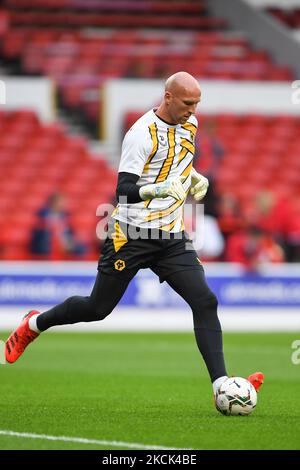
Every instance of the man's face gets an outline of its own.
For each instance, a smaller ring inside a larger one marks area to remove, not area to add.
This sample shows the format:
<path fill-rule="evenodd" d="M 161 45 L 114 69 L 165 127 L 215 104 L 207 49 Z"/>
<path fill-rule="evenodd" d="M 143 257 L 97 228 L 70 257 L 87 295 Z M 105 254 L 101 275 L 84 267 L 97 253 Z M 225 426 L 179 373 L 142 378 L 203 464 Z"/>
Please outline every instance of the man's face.
<path fill-rule="evenodd" d="M 167 92 L 165 97 L 167 104 L 168 108 L 168 112 L 170 116 L 172 123 L 177 124 L 185 124 L 191 115 L 195 114 L 197 105 L 200 102 L 201 94 L 200 90 L 196 90 L 192 92 L 187 92 L 186 90 L 182 90 L 175 93 Z"/>

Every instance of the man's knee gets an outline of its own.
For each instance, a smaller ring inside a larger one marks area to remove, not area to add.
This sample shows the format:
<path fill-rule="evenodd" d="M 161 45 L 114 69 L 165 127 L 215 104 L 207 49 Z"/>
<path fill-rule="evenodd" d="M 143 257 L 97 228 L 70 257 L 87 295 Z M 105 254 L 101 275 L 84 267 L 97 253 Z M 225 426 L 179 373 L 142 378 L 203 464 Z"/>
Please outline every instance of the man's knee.
<path fill-rule="evenodd" d="M 110 307 L 111 306 L 101 305 L 97 305 L 90 300 L 89 303 L 89 317 L 91 317 L 95 320 L 93 321 L 99 321 L 104 319 L 110 314 L 112 310 Z"/>
<path fill-rule="evenodd" d="M 208 292 L 201 302 L 203 308 L 204 307 L 208 310 L 217 312 L 218 302 L 216 295 L 211 291 L 208 291 Z"/>
<path fill-rule="evenodd" d="M 192 307 L 194 319 L 194 326 L 197 328 L 204 328 L 219 329 L 220 325 L 217 314 L 218 300 L 214 293 L 208 290 L 206 294 L 197 298 Z"/>
<path fill-rule="evenodd" d="M 197 294 L 195 296 L 192 302 L 192 307 L 201 310 L 210 311 L 212 312 L 217 311 L 218 303 L 217 297 L 215 295 L 209 288 L 205 293 Z"/>

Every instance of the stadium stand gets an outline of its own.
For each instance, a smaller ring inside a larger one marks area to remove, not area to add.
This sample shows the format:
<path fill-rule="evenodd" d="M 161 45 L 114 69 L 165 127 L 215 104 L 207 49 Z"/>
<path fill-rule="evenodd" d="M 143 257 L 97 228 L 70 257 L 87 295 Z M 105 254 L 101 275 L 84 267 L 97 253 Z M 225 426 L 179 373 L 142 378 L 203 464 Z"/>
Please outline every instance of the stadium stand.
<path fill-rule="evenodd" d="M 36 25 L 47 26 L 51 25 L 67 27 L 115 27 L 145 28 L 149 27 L 160 28 L 188 28 L 215 29 L 224 25 L 224 20 L 207 17 L 207 9 L 204 2 L 180 1 L 171 1 L 160 0 L 143 2 L 136 0 L 111 2 L 107 1 L 70 1 L 54 2 L 46 0 L 37 1 L 23 0 L 6 0 L 5 5 L 11 12 L 11 20 L 14 25 Z M 170 4 L 172 7 L 170 12 Z"/>
<path fill-rule="evenodd" d="M 33 1 L 25 0 L 7 0 L 3 2 L 10 19 L 10 29 L 4 34 L 1 55 L 4 60 L 14 65 L 19 73 L 48 75 L 56 81 L 61 104 L 85 122 L 96 135 L 99 116 L 99 87 L 104 80 L 115 77 L 132 78 L 157 78 L 166 77 L 179 70 L 183 69 L 200 78 L 250 80 L 292 80 L 293 74 L 289 68 L 274 63 L 272 59 L 266 51 L 253 49 L 248 40 L 242 33 L 231 31 L 224 20 L 210 16 L 205 2 L 173 1 L 170 13 L 170 3 L 163 0 L 140 2 L 136 0 L 112 2 L 104 1 L 72 1 L 54 2 L 46 0 Z"/>
<path fill-rule="evenodd" d="M 238 115 L 232 114 L 205 115 L 201 114 L 197 116 L 200 127 L 196 144 L 196 161 L 194 165 L 197 170 L 205 174 L 213 181 L 217 195 L 220 199 L 218 215 L 219 222 L 223 235 L 227 238 L 229 224 L 233 231 L 253 225 L 259 226 L 270 234 L 273 234 L 286 250 L 288 260 L 292 262 L 295 252 L 299 257 L 300 235 L 300 206 L 299 202 L 300 196 L 299 176 L 300 172 L 300 144 L 297 138 L 300 132 L 300 118 L 286 115 L 267 116 L 259 114 Z M 213 123 L 218 140 L 222 148 L 222 155 L 218 155 L 218 162 L 211 175 L 209 166 L 204 169 L 202 156 L 198 159 L 199 154 L 207 154 L 207 148 L 201 153 L 203 134 L 209 123 Z M 232 198 L 239 206 L 239 215 L 237 219 L 231 215 L 225 218 L 222 209 L 222 199 L 224 195 Z M 270 194 L 274 200 L 273 209 L 265 213 L 260 207 L 258 195 Z M 140 117 L 141 113 L 132 111 L 125 116 L 124 130 L 127 130 Z M 293 255 L 289 256 L 292 251 Z"/>
<path fill-rule="evenodd" d="M 30 232 L 36 221 L 36 212 L 54 190 L 61 190 L 68 200 L 72 226 L 78 237 L 88 245 L 88 251 L 80 259 L 96 259 L 99 255 L 99 243 L 96 238 L 95 229 L 96 225 L 99 220 L 96 216 L 97 206 L 102 202 L 107 203 L 113 200 L 116 181 L 116 172 L 108 166 L 105 158 L 95 158 L 87 151 L 87 142 L 81 137 L 69 137 L 61 124 L 44 125 L 40 123 L 35 113 L 31 111 L 24 110 L 13 112 L 0 112 L 0 169 L 1 190 L 0 205 L 0 223 L 1 227 L 0 242 L 1 259 L 26 259 L 30 257 L 28 247 Z M 49 259 L 62 259 L 62 254 L 53 252 Z"/>
<path fill-rule="evenodd" d="M 201 130 L 206 121 L 215 123 L 216 132 L 224 150 L 224 154 L 221 159 L 216 170 L 215 178 L 218 191 L 223 194 L 229 186 L 234 194 L 246 205 L 249 200 L 249 195 L 254 194 L 260 189 L 269 189 L 273 191 L 279 196 L 300 196 L 299 179 L 300 161 L 298 157 L 300 150 L 300 143 L 297 137 L 300 132 L 300 117 L 280 115 L 273 116 L 253 115 L 217 114 L 219 115 L 197 115 L 200 125 L 198 151 L 201 146 Z M 128 130 L 135 121 L 140 117 L 142 113 L 132 111 L 125 116 L 124 129 Z M 257 164 L 251 169 L 254 160 Z M 201 169 L 201 160 L 199 160 L 199 169 Z M 280 181 L 277 180 L 280 173 Z"/>
<path fill-rule="evenodd" d="M 272 15 L 272 17 L 277 19 L 280 23 L 294 30 L 300 29 L 300 0 L 246 0 L 249 5 L 267 14 Z"/>
<path fill-rule="evenodd" d="M 161 0 L 142 2 L 135 0 L 102 1 L 88 0 L 4 0 L 0 18 L 0 32 L 1 36 L 0 57 L 14 72 L 24 75 L 43 75 L 52 77 L 56 81 L 61 105 L 73 114 L 84 115 L 87 122 L 99 123 L 99 87 L 107 78 L 163 78 L 181 69 L 186 70 L 200 79 L 284 81 L 293 80 L 293 73 L 288 67 L 276 64 L 267 51 L 254 49 L 243 32 L 231 31 L 224 19 L 212 17 L 204 1 L 173 1 L 170 14 L 170 1 Z M 95 210 L 99 203 L 113 201 L 116 175 L 107 165 L 105 158 L 92 158 L 87 149 L 86 140 L 81 137 L 69 137 L 61 124 L 42 125 L 35 114 L 24 110 L 12 113 L 0 112 L 0 123 L 2 131 L 0 137 L 1 192 L 1 258 L 6 259 L 24 259 L 28 257 L 28 234 L 34 222 L 34 214 L 54 189 L 61 190 L 67 196 L 72 214 L 72 223 L 76 232 L 91 247 L 83 259 L 95 259 L 99 254 L 93 238 L 96 224 Z M 224 151 L 214 175 L 218 197 L 229 192 L 238 201 L 244 218 L 257 217 L 256 204 L 253 195 L 262 190 L 271 190 L 279 201 L 288 199 L 291 203 L 291 213 L 299 212 L 299 143 L 297 139 L 300 128 L 300 118 L 285 116 L 265 117 L 261 115 L 238 116 L 227 114 L 207 117 L 215 122 L 217 134 Z M 299 245 L 300 229 L 294 221 L 284 239 L 291 238 Z M 125 130 L 141 114 L 133 112 L 125 117 Z M 206 117 L 199 116 L 201 130 Z M 204 144 L 199 137 L 198 150 Z M 196 163 L 201 171 L 201 158 Z M 60 254 L 54 253 L 54 258 L 59 258 Z"/>
<path fill-rule="evenodd" d="M 286 9 L 274 8 L 268 8 L 266 11 L 272 15 L 284 24 L 291 28 L 295 29 L 299 29 L 300 27 L 300 8 L 292 9 L 284 10 Z"/>
<path fill-rule="evenodd" d="M 252 9 L 264 14 L 265 17 L 268 18 L 268 25 L 274 23 L 275 27 L 274 31 L 279 31 L 283 32 L 285 37 L 289 37 L 299 42 L 300 40 L 300 0 L 244 0 Z M 299 69 L 297 69 L 298 74 L 299 76 Z M 276 34 L 273 38 L 276 38 Z"/>
<path fill-rule="evenodd" d="M 95 259 L 98 255 L 98 246 L 95 239 L 95 227 L 98 220 L 94 214 L 99 203 L 113 202 L 116 179 L 116 172 L 109 168 L 104 157 L 95 159 L 88 153 L 85 139 L 78 137 L 68 137 L 61 124 L 42 125 L 35 114 L 29 110 L 14 112 L 1 112 L 0 117 L 1 135 L 0 139 L 1 191 L 0 205 L 1 209 L 1 259 L 29 259 L 28 244 L 30 231 L 34 224 L 36 211 L 51 193 L 55 189 L 63 191 L 69 202 L 72 224 L 79 237 L 88 244 L 89 249 L 82 259 Z M 271 232 L 275 230 L 285 239 L 300 239 L 299 213 L 299 161 L 300 145 L 297 139 L 300 129 L 300 118 L 287 116 L 266 117 L 261 115 L 236 116 L 236 115 L 198 116 L 201 128 L 206 120 L 215 123 L 216 131 L 224 152 L 214 173 L 215 187 L 219 197 L 229 193 L 239 202 L 244 220 L 256 220 L 258 216 L 256 196 L 261 192 L 270 191 L 280 201 L 288 201 L 289 216 L 276 214 L 277 227 L 270 225 Z M 141 115 L 133 112 L 126 116 L 125 130 Z M 219 212 L 221 227 L 228 222 Z M 201 150 L 201 131 L 197 144 L 198 154 Z M 61 253 L 52 253 L 51 259 L 61 258 Z M 201 158 L 194 165 L 201 171 Z M 260 163 L 254 167 L 253 161 Z"/>

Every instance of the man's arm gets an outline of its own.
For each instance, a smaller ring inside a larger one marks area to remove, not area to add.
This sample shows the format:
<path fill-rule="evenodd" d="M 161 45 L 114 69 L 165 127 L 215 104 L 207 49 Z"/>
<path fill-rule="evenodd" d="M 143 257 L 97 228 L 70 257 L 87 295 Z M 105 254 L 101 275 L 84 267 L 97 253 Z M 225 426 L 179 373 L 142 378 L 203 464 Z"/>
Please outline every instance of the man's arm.
<path fill-rule="evenodd" d="M 118 181 L 117 185 L 116 194 L 118 202 L 120 202 L 120 197 L 126 197 L 128 203 L 137 203 L 143 201 L 139 193 L 140 187 L 136 184 L 139 178 L 139 176 L 132 173 L 124 172 L 120 172 L 118 175 Z"/>

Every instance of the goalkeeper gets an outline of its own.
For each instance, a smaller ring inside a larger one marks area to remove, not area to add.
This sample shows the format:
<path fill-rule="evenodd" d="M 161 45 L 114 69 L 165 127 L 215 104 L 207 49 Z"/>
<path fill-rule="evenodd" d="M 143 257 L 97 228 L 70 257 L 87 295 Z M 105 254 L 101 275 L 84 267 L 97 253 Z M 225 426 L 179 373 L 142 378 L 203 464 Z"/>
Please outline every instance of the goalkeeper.
<path fill-rule="evenodd" d="M 158 276 L 161 282 L 166 281 L 188 304 L 192 310 L 196 342 L 207 367 L 214 391 L 227 377 L 223 354 L 221 328 L 217 314 L 217 299 L 207 285 L 203 267 L 183 227 L 183 206 L 189 190 L 197 201 L 203 200 L 208 188 L 208 180 L 193 169 L 194 143 L 197 126 L 197 121 L 194 115 L 201 96 L 199 84 L 192 76 L 185 72 L 178 72 L 166 80 L 164 97 L 158 108 L 150 110 L 139 119 L 126 134 L 123 142 L 117 189 L 118 205 L 113 213 L 108 233 L 98 265 L 98 274 L 91 295 L 86 297 L 74 296 L 43 313 L 31 310 L 5 343 L 6 362 L 12 363 L 16 361 L 29 343 L 41 333 L 54 326 L 102 320 L 111 313 L 122 297 L 130 281 L 140 269 L 149 268 Z M 250 380 L 259 387 L 263 377 L 254 374 Z"/>

